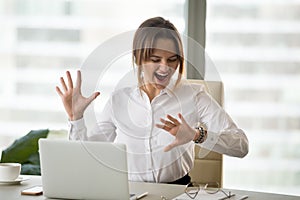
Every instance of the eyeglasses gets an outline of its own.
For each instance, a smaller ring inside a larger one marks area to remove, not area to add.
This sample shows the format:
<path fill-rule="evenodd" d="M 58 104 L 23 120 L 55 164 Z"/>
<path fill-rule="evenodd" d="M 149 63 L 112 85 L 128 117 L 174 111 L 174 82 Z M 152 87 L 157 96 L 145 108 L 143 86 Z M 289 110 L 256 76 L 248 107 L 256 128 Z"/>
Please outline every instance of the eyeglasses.
<path fill-rule="evenodd" d="M 215 182 L 211 182 L 213 183 L 207 183 L 203 186 L 201 187 L 199 184 L 195 183 L 190 183 L 186 185 L 185 192 L 188 197 L 192 199 L 195 199 L 200 191 L 202 190 L 206 192 L 208 194 L 215 194 L 219 192 L 221 192 L 226 196 L 220 199 L 224 200 L 230 198 L 233 196 L 235 196 L 235 194 L 232 194 L 230 191 L 227 193 L 219 187 L 219 183 Z"/>

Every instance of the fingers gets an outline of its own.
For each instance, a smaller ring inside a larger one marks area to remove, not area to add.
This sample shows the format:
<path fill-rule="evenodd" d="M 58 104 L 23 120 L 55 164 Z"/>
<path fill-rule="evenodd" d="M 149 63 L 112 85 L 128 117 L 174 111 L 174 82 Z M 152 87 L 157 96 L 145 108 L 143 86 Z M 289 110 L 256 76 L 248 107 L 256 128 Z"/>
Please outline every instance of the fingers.
<path fill-rule="evenodd" d="M 68 86 L 67 86 L 63 77 L 60 77 L 60 79 L 61 85 L 65 93 L 66 92 L 70 89 L 73 89 L 73 83 L 71 75 L 69 71 L 66 71 L 67 78 L 68 82 Z M 60 88 L 56 87 L 56 91 L 57 91 L 59 95 L 62 95 L 62 90 L 61 92 Z"/>
<path fill-rule="evenodd" d="M 178 113 L 178 116 L 183 124 L 186 124 L 187 123 L 181 113 Z"/>
<path fill-rule="evenodd" d="M 160 121 L 165 125 L 168 127 L 173 128 L 173 127 L 181 125 L 181 123 L 176 119 L 170 115 L 167 115 L 167 119 L 171 121 L 168 121 L 161 118 Z"/>
<path fill-rule="evenodd" d="M 77 72 L 76 86 L 76 89 L 77 87 L 80 91 L 81 87 L 82 80 L 81 77 L 81 72 L 79 69 Z"/>
<path fill-rule="evenodd" d="M 100 94 L 100 92 L 95 92 L 94 95 L 94 99 L 96 99 Z"/>
<path fill-rule="evenodd" d="M 100 95 L 100 92 L 96 92 L 93 94 L 88 98 L 86 98 L 86 106 L 90 105 L 92 102 L 93 101 Z"/>
<path fill-rule="evenodd" d="M 87 101 L 88 101 L 88 105 L 89 104 L 94 100 L 100 95 L 100 92 L 96 92 L 90 96 Z"/>
<path fill-rule="evenodd" d="M 156 128 L 157 127 L 169 132 L 171 129 L 171 128 L 161 124 L 156 124 Z"/>
<path fill-rule="evenodd" d="M 170 128 L 172 128 L 176 126 L 177 125 L 169 121 L 167 121 L 161 118 L 160 121 L 166 126 Z"/>
<path fill-rule="evenodd" d="M 68 83 L 69 88 L 72 89 L 73 87 L 73 83 L 71 75 L 69 71 L 66 72 Z"/>
<path fill-rule="evenodd" d="M 60 77 L 60 79 L 61 85 L 64 91 L 67 92 L 68 90 L 65 82 L 63 77 Z"/>
<path fill-rule="evenodd" d="M 59 87 L 57 85 L 56 87 L 56 91 L 59 95 L 60 96 L 61 96 L 62 98 L 63 94 Z"/>
<path fill-rule="evenodd" d="M 176 132 L 172 132 L 171 130 L 175 127 L 177 127 L 181 125 L 181 123 L 176 119 L 170 115 L 167 115 L 167 120 L 161 118 L 160 120 L 162 124 L 156 124 L 156 127 L 160 128 L 166 131 L 171 133 L 172 135 L 176 135 Z"/>
<path fill-rule="evenodd" d="M 177 126 L 181 124 L 179 121 L 170 115 L 167 115 L 167 118 L 171 121 L 176 125 L 177 125 Z"/>

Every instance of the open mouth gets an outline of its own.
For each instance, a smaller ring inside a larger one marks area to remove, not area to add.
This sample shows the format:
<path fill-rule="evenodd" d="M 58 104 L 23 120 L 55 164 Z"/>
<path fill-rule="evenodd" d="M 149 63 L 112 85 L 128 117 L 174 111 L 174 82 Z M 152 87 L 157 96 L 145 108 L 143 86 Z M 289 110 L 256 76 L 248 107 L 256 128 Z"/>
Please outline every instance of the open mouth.
<path fill-rule="evenodd" d="M 168 79 L 169 73 L 161 73 L 155 72 L 155 74 L 154 74 L 157 79 L 162 82 Z"/>

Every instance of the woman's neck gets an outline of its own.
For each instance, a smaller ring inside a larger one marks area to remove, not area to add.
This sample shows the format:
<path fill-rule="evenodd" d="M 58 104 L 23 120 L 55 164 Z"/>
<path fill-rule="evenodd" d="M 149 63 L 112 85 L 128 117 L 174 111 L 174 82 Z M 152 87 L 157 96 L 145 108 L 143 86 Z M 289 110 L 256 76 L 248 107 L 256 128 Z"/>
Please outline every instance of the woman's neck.
<path fill-rule="evenodd" d="M 153 99 L 160 94 L 161 91 L 162 90 L 157 88 L 151 84 L 146 84 L 148 85 L 145 85 L 142 87 L 141 88 L 147 95 L 150 101 L 151 103 Z"/>

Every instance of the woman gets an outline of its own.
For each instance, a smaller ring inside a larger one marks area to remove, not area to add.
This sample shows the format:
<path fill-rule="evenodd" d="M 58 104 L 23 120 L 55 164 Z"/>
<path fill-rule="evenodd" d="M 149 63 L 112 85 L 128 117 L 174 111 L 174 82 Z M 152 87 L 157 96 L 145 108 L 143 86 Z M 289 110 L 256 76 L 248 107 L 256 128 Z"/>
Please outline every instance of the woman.
<path fill-rule="evenodd" d="M 127 144 L 129 180 L 136 181 L 188 184 L 190 181 L 189 172 L 193 166 L 194 154 L 194 144 L 199 145 L 217 152 L 238 157 L 244 157 L 248 152 L 248 139 L 242 130 L 238 128 L 228 115 L 205 91 L 201 85 L 190 85 L 180 79 L 184 70 L 184 58 L 181 38 L 175 26 L 167 20 L 160 17 L 155 17 L 147 20 L 140 25 L 135 34 L 133 42 L 133 61 L 137 67 L 138 84 L 134 87 L 128 87 L 114 91 L 97 120 L 97 124 L 95 129 L 88 133 L 84 122 L 83 115 L 86 108 L 100 93 L 96 92 L 87 98 L 81 95 L 81 72 L 77 71 L 77 82 L 74 88 L 71 76 L 67 71 L 68 86 L 61 77 L 62 91 L 58 86 L 56 89 L 61 98 L 69 118 L 71 125 L 69 139 L 74 140 L 82 139 L 87 140 L 107 141 Z M 195 124 L 202 124 L 202 126 L 195 126 Z"/>

